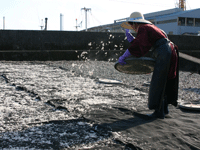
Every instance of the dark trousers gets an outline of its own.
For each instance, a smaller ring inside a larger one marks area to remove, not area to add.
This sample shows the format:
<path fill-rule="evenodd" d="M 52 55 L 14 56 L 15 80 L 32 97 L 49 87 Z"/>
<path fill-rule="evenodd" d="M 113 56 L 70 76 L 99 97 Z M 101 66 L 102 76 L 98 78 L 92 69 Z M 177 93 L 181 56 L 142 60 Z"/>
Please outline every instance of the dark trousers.
<path fill-rule="evenodd" d="M 167 83 L 167 79 L 170 65 L 171 56 L 171 52 L 170 41 L 169 41 L 166 39 L 160 39 L 155 43 L 153 52 L 153 56 L 155 59 L 156 60 L 152 78 L 149 91 L 148 105 L 149 109 L 160 110 L 162 104 L 165 96 L 165 92 Z"/>

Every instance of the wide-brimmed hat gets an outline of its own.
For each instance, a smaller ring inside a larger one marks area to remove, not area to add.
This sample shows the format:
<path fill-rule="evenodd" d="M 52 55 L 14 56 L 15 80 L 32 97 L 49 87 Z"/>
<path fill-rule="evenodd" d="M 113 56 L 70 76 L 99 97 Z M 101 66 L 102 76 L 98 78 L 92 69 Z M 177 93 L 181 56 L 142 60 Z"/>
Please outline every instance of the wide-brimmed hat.
<path fill-rule="evenodd" d="M 122 23 L 121 26 L 122 27 L 128 29 L 132 29 L 131 25 L 127 22 L 131 22 L 139 23 L 148 24 L 153 24 L 149 21 L 144 19 L 144 17 L 142 13 L 138 12 L 134 12 L 130 15 L 130 19 L 129 17 L 128 21 Z"/>

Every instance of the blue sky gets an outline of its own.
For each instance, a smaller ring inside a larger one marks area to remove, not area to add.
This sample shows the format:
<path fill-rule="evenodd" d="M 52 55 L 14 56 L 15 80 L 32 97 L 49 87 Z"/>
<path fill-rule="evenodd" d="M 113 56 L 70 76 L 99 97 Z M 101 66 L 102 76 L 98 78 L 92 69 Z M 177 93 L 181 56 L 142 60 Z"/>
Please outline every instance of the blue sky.
<path fill-rule="evenodd" d="M 91 8 L 91 11 L 88 12 L 88 19 L 87 26 L 88 28 L 100 25 L 108 24 L 114 22 L 114 20 L 129 17 L 131 13 L 135 11 L 139 11 L 143 13 L 143 14 L 153 12 L 174 8 L 179 0 L 167 0 L 163 1 L 159 0 L 102 0 L 98 1 L 94 0 L 1 0 L 0 11 L 0 29 L 4 28 L 3 27 L 3 17 L 5 17 L 5 29 L 24 30 L 39 30 L 42 23 L 44 24 L 44 21 L 47 16 L 48 22 L 47 30 L 60 30 L 60 14 L 63 13 L 63 29 L 66 31 L 76 31 L 76 18 L 78 23 L 82 22 L 82 26 L 77 30 L 81 30 L 85 29 L 85 12 L 80 8 Z M 193 9 L 200 8 L 200 0 L 186 0 L 186 6 L 187 10 Z"/>

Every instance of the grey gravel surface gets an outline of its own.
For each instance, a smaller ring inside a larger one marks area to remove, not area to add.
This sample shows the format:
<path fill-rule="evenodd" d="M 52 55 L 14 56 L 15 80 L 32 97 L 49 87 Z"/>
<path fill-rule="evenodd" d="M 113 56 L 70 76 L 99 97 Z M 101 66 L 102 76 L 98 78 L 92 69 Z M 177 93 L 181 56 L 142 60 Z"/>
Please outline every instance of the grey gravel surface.
<path fill-rule="evenodd" d="M 168 134 L 160 142 L 154 143 L 160 131 L 154 128 L 158 122 L 157 121 L 151 122 L 154 126 L 152 127 L 148 125 L 149 121 L 144 121 L 137 117 L 133 117 L 133 112 L 152 112 L 147 109 L 148 90 L 152 74 L 138 75 L 132 75 L 121 73 L 115 70 L 113 62 L 97 61 L 44 61 L 46 62 L 36 61 L 27 62 L 21 61 L 0 61 L 0 82 L 1 86 L 0 99 L 0 148 L 11 149 L 107 149 L 149 149 L 157 147 L 164 148 L 168 144 L 162 142 L 168 140 L 170 141 L 174 138 Z M 200 101 L 200 75 L 193 73 L 180 71 L 179 96 L 179 102 L 183 102 Z M 170 130 L 174 130 L 175 126 L 171 127 L 172 124 L 177 126 L 181 133 L 177 131 L 178 135 L 182 136 L 182 132 L 191 125 L 186 123 L 183 129 L 179 128 L 187 120 L 189 116 L 193 116 L 190 121 L 194 121 L 196 126 L 195 131 L 188 130 L 183 134 L 191 138 L 190 132 L 197 139 L 196 143 L 189 140 L 189 145 L 184 139 L 185 143 L 179 144 L 180 139 L 170 145 L 168 149 L 173 149 L 184 148 L 184 146 L 191 147 L 199 146 L 199 135 L 195 134 L 196 131 L 200 131 L 199 124 L 195 122 L 195 119 L 199 119 L 199 114 L 187 114 L 182 115 L 183 119 L 178 122 L 172 119 L 172 123 L 168 126 Z M 112 79 L 122 81 L 122 84 L 101 84 L 98 79 Z M 180 109 L 170 106 L 171 118 L 177 118 L 178 114 L 182 114 Z M 154 134 L 150 133 L 148 127 L 155 130 Z M 142 136 L 138 136 L 143 131 L 148 131 Z M 149 140 L 149 135 L 153 136 L 154 140 Z M 168 124 L 161 120 L 160 124 Z M 146 128 L 141 129 L 144 123 Z"/>

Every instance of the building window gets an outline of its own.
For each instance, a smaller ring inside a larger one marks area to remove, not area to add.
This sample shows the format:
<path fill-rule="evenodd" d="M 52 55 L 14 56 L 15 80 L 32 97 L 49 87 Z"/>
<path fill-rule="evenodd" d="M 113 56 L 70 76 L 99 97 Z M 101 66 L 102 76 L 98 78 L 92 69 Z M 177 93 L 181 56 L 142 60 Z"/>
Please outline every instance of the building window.
<path fill-rule="evenodd" d="M 191 26 L 200 27 L 200 18 L 187 18 L 179 17 L 178 20 L 178 25 L 181 26 Z"/>
<path fill-rule="evenodd" d="M 200 27 L 200 18 L 196 18 L 195 21 L 195 25 L 196 27 Z"/>
<path fill-rule="evenodd" d="M 178 23 L 179 26 L 185 26 L 185 18 L 181 17 L 180 16 Z"/>
<path fill-rule="evenodd" d="M 177 22 L 177 19 L 171 19 L 173 20 L 168 20 L 158 21 L 157 24 L 163 24 L 170 23 Z"/>
<path fill-rule="evenodd" d="M 187 18 L 187 26 L 193 26 L 194 24 L 194 19 L 192 18 Z"/>

